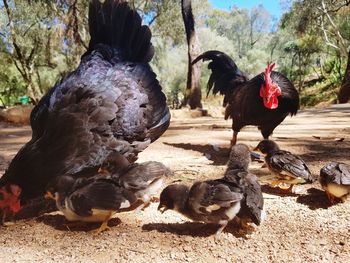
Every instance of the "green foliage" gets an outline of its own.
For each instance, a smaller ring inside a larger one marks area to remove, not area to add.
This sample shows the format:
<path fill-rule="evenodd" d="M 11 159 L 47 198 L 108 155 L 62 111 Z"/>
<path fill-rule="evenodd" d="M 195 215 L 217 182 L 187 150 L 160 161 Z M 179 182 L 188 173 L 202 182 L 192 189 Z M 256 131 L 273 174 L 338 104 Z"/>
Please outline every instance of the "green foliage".
<path fill-rule="evenodd" d="M 4 70 L 4 69 L 1 64 L 0 67 L 0 106 L 7 106 L 15 104 L 19 102 L 18 98 L 26 94 L 26 88 L 21 78 L 16 72 L 17 71 L 12 68 L 11 68 Z"/>
<path fill-rule="evenodd" d="M 231 56 L 241 70 L 253 76 L 263 71 L 269 61 L 276 62 L 279 70 L 288 76 L 301 91 L 303 104 L 312 105 L 326 99 L 325 94 L 334 98 L 344 76 L 350 40 L 350 9 L 345 5 L 347 0 L 283 1 L 291 2 L 289 11 L 283 15 L 277 28 L 272 29 L 270 15 L 261 5 L 250 9 L 233 8 L 229 11 L 212 9 L 207 0 L 193 0 L 192 6 L 196 22 L 196 29 L 202 52 L 213 49 L 222 51 Z M 30 6 L 26 0 L 7 0 L 11 12 L 10 17 L 4 5 L 0 4 L 0 97 L 7 104 L 18 103 L 18 96 L 30 95 L 31 89 L 41 94 L 54 85 L 54 83 L 77 66 L 89 40 L 87 17 L 88 0 L 30 1 Z M 151 28 L 156 52 L 152 65 L 171 104 L 177 104 L 185 92 L 187 76 L 187 48 L 181 12 L 181 1 L 163 0 L 133 0 L 131 2 Z M 202 66 L 201 82 L 204 94 L 210 73 L 205 62 Z M 322 1 L 325 5 L 328 16 L 322 10 Z M 316 79 L 317 84 L 310 84 L 310 79 Z"/>

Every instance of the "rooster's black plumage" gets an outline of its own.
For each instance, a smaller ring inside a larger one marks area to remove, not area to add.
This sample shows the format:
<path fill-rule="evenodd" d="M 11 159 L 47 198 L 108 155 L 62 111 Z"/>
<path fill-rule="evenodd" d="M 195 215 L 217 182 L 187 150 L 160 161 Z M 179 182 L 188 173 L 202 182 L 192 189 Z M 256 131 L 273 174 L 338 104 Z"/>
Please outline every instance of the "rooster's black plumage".
<path fill-rule="evenodd" d="M 197 57 L 193 62 L 193 64 L 201 60 L 210 60 L 208 67 L 212 72 L 208 82 L 208 94 L 212 89 L 214 94 L 219 93 L 225 96 L 223 106 L 226 107 L 225 115 L 225 119 L 230 117 L 233 121 L 232 126 L 234 133 L 232 144 L 236 144 L 236 138 L 239 131 L 246 125 L 252 125 L 256 126 L 260 129 L 263 136 L 266 140 L 270 136 L 275 128 L 289 115 L 295 115 L 299 108 L 299 96 L 297 91 L 287 77 L 280 73 L 272 70 L 273 66 L 268 69 L 272 69 L 266 74 L 262 73 L 250 79 L 243 73 L 238 68 L 234 61 L 227 55 L 220 51 L 212 50 L 204 53 Z M 266 76 L 268 76 L 271 83 L 277 84 L 282 94 L 278 98 L 278 107 L 271 109 L 264 106 L 264 102 L 260 92 L 262 85 L 266 85 Z"/>

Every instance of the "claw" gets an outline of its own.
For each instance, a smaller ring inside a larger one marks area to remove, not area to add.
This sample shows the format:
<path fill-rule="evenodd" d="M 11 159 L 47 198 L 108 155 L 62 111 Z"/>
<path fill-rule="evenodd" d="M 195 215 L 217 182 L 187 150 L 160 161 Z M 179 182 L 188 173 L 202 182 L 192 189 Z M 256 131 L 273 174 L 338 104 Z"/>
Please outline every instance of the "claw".
<path fill-rule="evenodd" d="M 270 184 L 274 187 L 275 187 L 281 184 L 282 182 L 279 180 L 273 180 Z"/>
<path fill-rule="evenodd" d="M 110 227 L 108 225 L 108 221 L 104 221 L 106 222 L 103 222 L 99 228 L 89 231 L 91 233 L 94 235 L 98 235 L 104 231 L 110 230 Z"/>
<path fill-rule="evenodd" d="M 287 188 L 278 187 L 282 190 L 280 191 L 282 191 L 288 194 L 293 193 L 293 184 L 289 184 L 289 187 Z M 280 184 L 284 184 L 286 183 L 285 180 L 273 180 L 271 183 L 272 186 L 275 187 L 279 186 Z"/>

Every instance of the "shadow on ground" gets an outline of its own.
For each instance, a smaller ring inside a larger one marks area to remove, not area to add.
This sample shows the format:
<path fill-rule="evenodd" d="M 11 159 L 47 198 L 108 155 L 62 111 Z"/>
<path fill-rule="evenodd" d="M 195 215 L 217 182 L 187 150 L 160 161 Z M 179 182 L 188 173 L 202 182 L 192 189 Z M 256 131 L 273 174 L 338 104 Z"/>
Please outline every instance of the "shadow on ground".
<path fill-rule="evenodd" d="M 164 142 L 164 144 L 170 146 L 187 150 L 191 150 L 196 151 L 201 153 L 205 156 L 210 160 L 213 161 L 213 165 L 224 165 L 227 163 L 230 151 L 230 148 L 218 147 L 214 149 L 213 145 L 203 145 L 187 143 L 168 143 Z"/>
<path fill-rule="evenodd" d="M 330 207 L 332 205 L 328 199 L 324 191 L 315 188 L 311 188 L 307 190 L 307 194 L 306 195 L 302 195 L 297 198 L 297 202 L 304 205 L 308 206 L 311 210 L 322 209 L 326 209 Z"/>
<path fill-rule="evenodd" d="M 147 231 L 157 231 L 163 233 L 171 233 L 183 236 L 183 235 L 195 237 L 208 237 L 213 236 L 214 238 L 216 233 L 219 228 L 219 226 L 215 224 L 208 224 L 197 222 L 187 222 L 183 223 L 151 223 L 142 225 L 142 230 Z M 247 226 L 242 228 L 235 222 L 231 221 L 223 231 L 223 232 L 230 233 L 236 237 L 241 237 L 246 238 L 246 236 L 250 234 L 254 231 L 254 227 Z"/>
<path fill-rule="evenodd" d="M 57 230 L 64 231 L 71 231 L 86 232 L 91 231 L 97 229 L 101 226 L 101 223 L 91 223 L 78 221 L 76 222 L 71 222 L 65 219 L 66 218 L 62 215 L 55 214 L 55 215 L 46 214 L 37 218 L 36 221 L 41 222 L 52 227 Z M 114 227 L 120 224 L 121 220 L 118 218 L 113 218 L 108 221 L 108 226 L 110 227 Z"/>

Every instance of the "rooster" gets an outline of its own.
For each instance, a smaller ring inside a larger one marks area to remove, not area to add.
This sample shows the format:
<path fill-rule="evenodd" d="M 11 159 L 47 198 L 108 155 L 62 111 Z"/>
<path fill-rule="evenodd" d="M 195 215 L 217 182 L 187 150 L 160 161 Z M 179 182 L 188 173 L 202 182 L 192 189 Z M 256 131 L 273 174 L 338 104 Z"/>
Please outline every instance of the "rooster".
<path fill-rule="evenodd" d="M 292 116 L 296 114 L 299 108 L 299 94 L 291 82 L 282 74 L 273 70 L 275 64 L 269 64 L 264 73 L 258 75 L 251 79 L 248 79 L 245 74 L 240 71 L 234 61 L 227 55 L 219 51 L 212 50 L 204 53 L 197 57 L 192 63 L 194 64 L 201 60 L 211 60 L 208 66 L 212 73 L 208 81 L 208 94 L 213 88 L 213 94 L 219 93 L 224 95 L 223 107 L 226 107 L 225 112 L 225 119 L 232 118 L 233 138 L 232 136 L 231 145 L 235 145 L 239 131 L 246 125 L 253 125 L 258 127 L 261 132 L 264 139 L 268 139 L 275 129 L 289 114 Z"/>
<path fill-rule="evenodd" d="M 149 28 L 141 23 L 141 19 L 137 12 L 122 0 L 91 0 L 89 8 L 89 29 L 91 37 L 88 49 L 82 57 L 78 68 L 60 81 L 42 98 L 31 114 L 32 139 L 19 151 L 0 180 L 0 193 L 7 193 L 1 195 L 0 210 L 5 213 L 9 210 L 17 213 L 19 202 L 22 206 L 29 200 L 43 195 L 49 182 L 65 173 L 76 177 L 94 175 L 106 158 L 113 152 L 119 152 L 131 162 L 135 161 L 138 153 L 163 134 L 169 126 L 170 115 L 165 98 L 155 74 L 149 64 L 155 51 L 151 43 L 151 33 Z"/>

